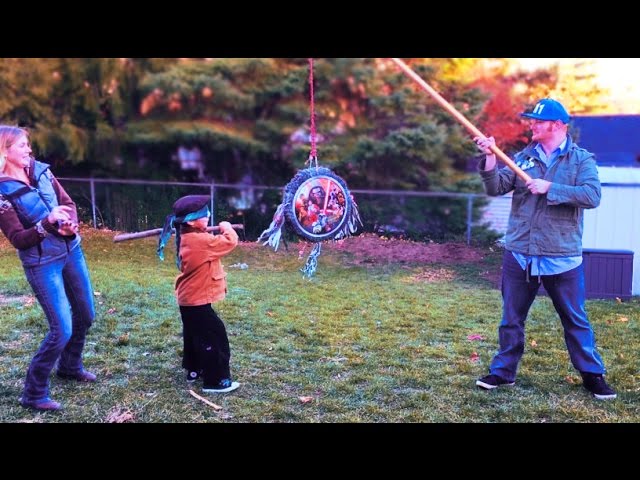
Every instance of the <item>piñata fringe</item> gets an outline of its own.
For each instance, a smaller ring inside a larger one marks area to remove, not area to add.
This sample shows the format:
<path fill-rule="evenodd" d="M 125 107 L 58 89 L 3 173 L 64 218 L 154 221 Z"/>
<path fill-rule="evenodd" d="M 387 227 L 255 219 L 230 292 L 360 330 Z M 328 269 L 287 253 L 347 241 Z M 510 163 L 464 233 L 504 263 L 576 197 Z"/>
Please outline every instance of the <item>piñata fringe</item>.
<path fill-rule="evenodd" d="M 309 278 L 315 274 L 317 267 L 318 258 L 321 252 L 321 243 L 315 243 L 309 255 L 303 268 L 299 270 L 303 273 L 303 276 Z"/>
<path fill-rule="evenodd" d="M 264 242 L 263 245 L 269 245 L 276 251 L 278 249 L 282 234 L 282 229 L 285 220 L 284 211 L 284 203 L 278 206 L 275 213 L 272 221 L 269 227 L 263 231 L 257 241 L 260 242 Z"/>

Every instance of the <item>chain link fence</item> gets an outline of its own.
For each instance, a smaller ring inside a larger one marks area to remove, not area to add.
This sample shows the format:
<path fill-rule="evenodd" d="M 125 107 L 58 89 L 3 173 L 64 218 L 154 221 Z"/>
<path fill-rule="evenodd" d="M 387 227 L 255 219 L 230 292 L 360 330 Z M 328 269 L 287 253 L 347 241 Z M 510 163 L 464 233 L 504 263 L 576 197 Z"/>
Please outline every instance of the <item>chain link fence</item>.
<path fill-rule="evenodd" d="M 161 227 L 175 200 L 185 195 L 196 194 L 210 195 L 213 226 L 223 220 L 244 225 L 244 231 L 239 233 L 244 240 L 255 241 L 269 225 L 276 208 L 282 200 L 283 187 L 230 184 L 216 184 L 60 177 L 60 182 L 77 204 L 80 220 L 95 227 L 127 232 L 143 231 Z M 482 210 L 487 204 L 487 197 L 480 194 L 460 193 L 380 190 L 351 190 L 359 209 L 364 231 L 390 236 L 399 236 L 416 240 L 442 242 L 446 241 L 473 242 L 479 243 L 493 241 L 500 236 L 483 221 Z"/>

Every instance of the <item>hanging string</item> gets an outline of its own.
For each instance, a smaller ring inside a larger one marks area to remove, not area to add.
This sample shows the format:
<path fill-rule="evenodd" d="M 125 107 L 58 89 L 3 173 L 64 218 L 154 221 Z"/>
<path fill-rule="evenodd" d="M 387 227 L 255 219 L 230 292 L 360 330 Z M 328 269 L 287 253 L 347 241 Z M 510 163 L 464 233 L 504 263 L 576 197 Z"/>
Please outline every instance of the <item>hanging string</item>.
<path fill-rule="evenodd" d="M 316 169 L 318 166 L 317 158 L 316 135 L 315 113 L 314 90 L 313 63 L 313 58 L 309 58 L 309 75 L 310 97 L 310 130 L 311 150 L 308 161 L 310 167 L 311 166 L 314 161 Z"/>

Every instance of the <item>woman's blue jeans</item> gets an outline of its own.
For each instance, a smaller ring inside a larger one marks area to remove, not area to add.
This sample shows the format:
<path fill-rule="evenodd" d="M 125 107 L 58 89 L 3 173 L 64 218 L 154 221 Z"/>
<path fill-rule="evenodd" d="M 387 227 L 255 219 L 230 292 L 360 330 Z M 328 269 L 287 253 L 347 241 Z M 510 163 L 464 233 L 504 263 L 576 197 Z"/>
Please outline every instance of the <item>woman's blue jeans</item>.
<path fill-rule="evenodd" d="M 48 397 L 49 377 L 58 360 L 58 371 L 65 373 L 75 373 L 83 369 L 82 356 L 86 334 L 93 321 L 95 314 L 92 286 L 82 248 L 79 244 L 64 257 L 41 265 L 24 267 L 27 279 L 44 312 L 49 325 L 49 331 L 31 362 L 26 378 L 22 401 L 37 401 Z"/>
<path fill-rule="evenodd" d="M 499 335 L 499 350 L 493 359 L 490 368 L 490 373 L 497 375 L 510 382 L 515 381 L 518 366 L 524 351 L 525 341 L 525 322 L 531 306 L 540 287 L 538 277 L 532 277 L 523 270 L 511 252 L 505 251 L 503 259 L 502 285 L 503 315 L 498 331 Z M 564 338 L 572 364 L 578 371 L 599 374 L 604 374 L 605 370 L 603 362 L 596 348 L 595 335 L 589 322 L 585 308 L 585 289 L 583 264 L 565 273 L 554 275 L 544 275 L 540 278 L 560 318 L 564 331 Z"/>

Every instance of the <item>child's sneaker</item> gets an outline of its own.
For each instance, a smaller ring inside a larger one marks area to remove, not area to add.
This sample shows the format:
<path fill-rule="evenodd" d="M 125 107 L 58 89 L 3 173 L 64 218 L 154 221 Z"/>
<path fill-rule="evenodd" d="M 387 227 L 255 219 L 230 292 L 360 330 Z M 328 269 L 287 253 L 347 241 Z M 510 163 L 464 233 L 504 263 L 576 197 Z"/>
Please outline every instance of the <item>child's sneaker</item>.
<path fill-rule="evenodd" d="M 202 392 L 207 393 L 225 393 L 230 392 L 238 388 L 241 385 L 237 382 L 233 381 L 230 379 L 223 379 L 215 386 L 203 386 Z"/>

